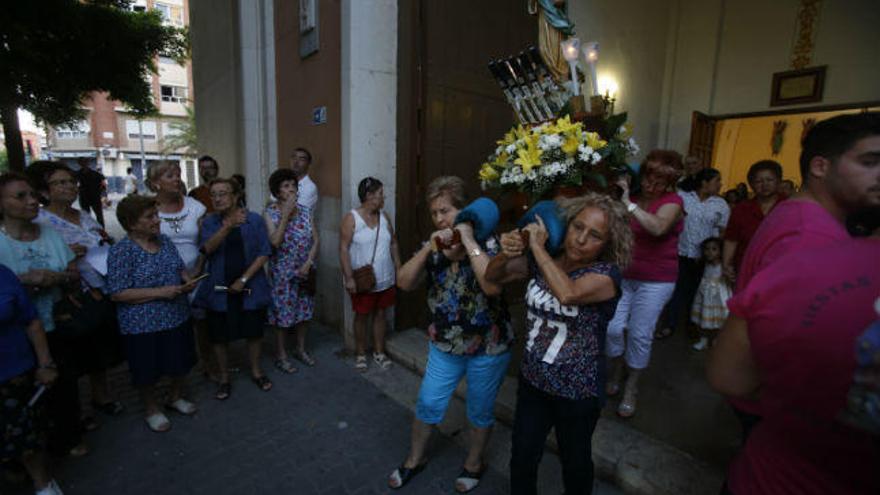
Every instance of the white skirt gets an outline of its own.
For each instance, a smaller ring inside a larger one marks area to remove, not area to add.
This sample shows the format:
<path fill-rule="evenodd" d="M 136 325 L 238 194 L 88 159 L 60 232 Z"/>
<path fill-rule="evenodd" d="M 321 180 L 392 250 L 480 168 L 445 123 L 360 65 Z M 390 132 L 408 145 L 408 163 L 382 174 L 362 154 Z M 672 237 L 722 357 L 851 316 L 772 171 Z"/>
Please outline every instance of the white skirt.
<path fill-rule="evenodd" d="M 723 325 L 729 313 L 726 304 L 727 300 L 731 297 L 731 291 L 728 285 L 719 279 L 713 280 L 703 279 L 700 284 L 693 305 L 691 313 L 691 321 L 703 329 L 720 329 Z"/>

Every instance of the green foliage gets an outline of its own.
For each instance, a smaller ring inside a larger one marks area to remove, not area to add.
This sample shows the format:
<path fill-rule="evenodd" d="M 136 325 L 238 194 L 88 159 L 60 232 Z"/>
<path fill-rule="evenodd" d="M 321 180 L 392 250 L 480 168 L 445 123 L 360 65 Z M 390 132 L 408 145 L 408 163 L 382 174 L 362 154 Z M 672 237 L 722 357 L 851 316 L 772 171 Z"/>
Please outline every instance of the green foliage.
<path fill-rule="evenodd" d="M 0 173 L 4 173 L 9 171 L 9 165 L 7 153 L 6 149 L 2 148 L 0 151 Z"/>
<path fill-rule="evenodd" d="M 192 106 L 187 106 L 186 109 L 187 116 L 186 120 L 173 122 L 169 124 L 170 128 L 177 132 L 177 134 L 167 137 L 163 141 L 162 154 L 169 154 L 179 150 L 194 155 L 197 151 L 197 137 L 195 113 Z"/>
<path fill-rule="evenodd" d="M 38 7 L 29 2 L 4 2 L 4 18 L 0 26 L 0 69 L 3 73 L 0 83 L 0 105 L 27 109 L 40 121 L 53 125 L 71 124 L 85 116 L 80 103 L 93 91 L 109 92 L 110 97 L 127 105 L 140 117 L 156 112 L 148 75 L 156 70 L 154 59 L 160 53 L 180 61 L 189 57 L 187 30 L 163 25 L 159 11 L 134 12 L 129 10 L 127 0 L 43 0 Z"/>

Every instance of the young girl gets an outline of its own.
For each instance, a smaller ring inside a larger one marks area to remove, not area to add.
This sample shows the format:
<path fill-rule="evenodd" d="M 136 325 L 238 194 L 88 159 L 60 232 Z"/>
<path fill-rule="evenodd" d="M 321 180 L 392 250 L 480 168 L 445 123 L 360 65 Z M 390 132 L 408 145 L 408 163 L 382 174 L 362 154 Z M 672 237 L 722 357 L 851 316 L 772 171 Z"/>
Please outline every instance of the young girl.
<path fill-rule="evenodd" d="M 717 237 L 709 237 L 701 243 L 702 255 L 702 262 L 704 266 L 703 274 L 691 312 L 691 321 L 699 327 L 701 336 L 700 340 L 692 346 L 694 350 L 700 351 L 706 348 L 715 334 L 723 325 L 728 315 L 726 303 L 731 296 L 731 291 L 722 274 L 722 240 Z"/>

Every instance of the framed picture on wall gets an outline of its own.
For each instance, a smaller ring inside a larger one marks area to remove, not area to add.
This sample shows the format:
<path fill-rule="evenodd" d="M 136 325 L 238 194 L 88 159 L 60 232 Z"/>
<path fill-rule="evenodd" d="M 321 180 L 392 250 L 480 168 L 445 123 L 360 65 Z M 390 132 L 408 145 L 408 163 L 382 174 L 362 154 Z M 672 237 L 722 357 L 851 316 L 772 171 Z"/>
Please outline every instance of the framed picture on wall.
<path fill-rule="evenodd" d="M 827 66 L 820 66 L 803 69 L 774 73 L 772 83 L 770 106 L 780 106 L 805 103 L 818 102 L 822 101 L 826 70 Z"/>

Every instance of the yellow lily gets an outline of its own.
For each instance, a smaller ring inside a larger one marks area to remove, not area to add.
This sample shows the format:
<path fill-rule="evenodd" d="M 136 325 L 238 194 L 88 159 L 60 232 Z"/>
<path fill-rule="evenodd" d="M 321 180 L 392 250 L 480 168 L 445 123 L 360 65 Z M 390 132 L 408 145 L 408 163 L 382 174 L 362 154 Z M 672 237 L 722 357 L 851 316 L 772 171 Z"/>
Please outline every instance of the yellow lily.
<path fill-rule="evenodd" d="M 607 145 L 607 141 L 601 139 L 598 133 L 592 132 L 588 132 L 586 135 L 586 143 L 591 149 L 597 150 L 603 148 Z"/>
<path fill-rule="evenodd" d="M 540 160 L 541 150 L 537 147 L 538 136 L 532 136 L 527 139 L 525 148 L 519 147 L 517 150 L 517 157 L 514 162 L 522 167 L 524 173 L 528 173 L 533 168 L 541 165 L 541 158 Z"/>
<path fill-rule="evenodd" d="M 479 174 L 479 178 L 484 181 L 490 181 L 497 180 L 501 175 L 488 163 L 484 163 L 481 167 Z"/>
<path fill-rule="evenodd" d="M 506 167 L 509 161 L 510 157 L 508 153 L 504 151 L 497 156 L 490 164 L 502 167 Z"/>
<path fill-rule="evenodd" d="M 580 142 L 576 135 L 566 135 L 565 140 L 562 145 L 562 149 L 564 153 L 569 156 L 573 156 L 578 150 Z"/>

